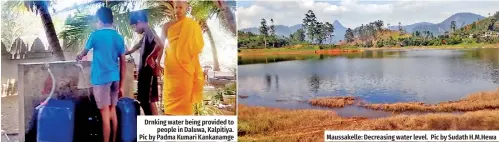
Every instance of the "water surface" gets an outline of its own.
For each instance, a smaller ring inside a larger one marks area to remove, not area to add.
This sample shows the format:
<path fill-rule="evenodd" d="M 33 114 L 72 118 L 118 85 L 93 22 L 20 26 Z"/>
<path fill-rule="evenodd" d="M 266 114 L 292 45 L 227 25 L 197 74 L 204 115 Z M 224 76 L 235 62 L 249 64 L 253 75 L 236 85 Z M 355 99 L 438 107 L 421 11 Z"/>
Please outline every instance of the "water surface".
<path fill-rule="evenodd" d="M 432 103 L 460 99 L 471 93 L 482 91 L 495 90 L 499 85 L 499 49 L 423 50 L 378 50 L 336 55 L 301 55 L 267 56 L 250 57 L 246 56 L 239 57 L 238 80 L 239 94 L 250 96 L 245 99 L 239 99 L 239 103 L 252 106 L 261 106 L 296 109 L 312 108 L 317 109 L 330 109 L 321 107 L 315 107 L 303 102 L 315 97 L 338 96 L 357 96 L 368 103 L 386 103 L 419 101 L 417 102 Z M 370 117 L 374 117 L 388 114 L 380 112 L 354 107 L 347 107 L 333 110 L 344 116 L 359 116 L 359 114 Z"/>

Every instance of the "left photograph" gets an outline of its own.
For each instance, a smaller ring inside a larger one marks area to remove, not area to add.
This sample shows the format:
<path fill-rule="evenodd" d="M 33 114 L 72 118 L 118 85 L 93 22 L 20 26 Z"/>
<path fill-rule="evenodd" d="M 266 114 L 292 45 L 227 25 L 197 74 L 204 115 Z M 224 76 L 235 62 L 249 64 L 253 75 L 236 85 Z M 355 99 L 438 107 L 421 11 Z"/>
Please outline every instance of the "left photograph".
<path fill-rule="evenodd" d="M 1 1 L 2 32 L 1 37 L 1 89 L 2 141 L 119 141 L 137 141 L 137 117 L 147 115 L 186 116 L 235 116 L 237 104 L 236 87 L 237 60 L 236 7 L 236 1 L 199 1 L 195 0 L 179 1 L 162 1 L 51 0 L 47 1 Z"/>

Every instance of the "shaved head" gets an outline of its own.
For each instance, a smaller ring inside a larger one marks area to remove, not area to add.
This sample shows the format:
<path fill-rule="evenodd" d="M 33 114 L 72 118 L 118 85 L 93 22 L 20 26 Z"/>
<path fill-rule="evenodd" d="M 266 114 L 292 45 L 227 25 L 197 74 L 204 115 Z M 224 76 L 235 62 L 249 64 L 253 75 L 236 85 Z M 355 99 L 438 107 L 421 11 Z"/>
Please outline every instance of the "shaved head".
<path fill-rule="evenodd" d="M 179 19 L 184 18 L 187 12 L 187 10 L 189 6 L 187 1 L 175 1 L 174 0 L 173 5 L 175 9 L 175 14 L 177 19 Z"/>

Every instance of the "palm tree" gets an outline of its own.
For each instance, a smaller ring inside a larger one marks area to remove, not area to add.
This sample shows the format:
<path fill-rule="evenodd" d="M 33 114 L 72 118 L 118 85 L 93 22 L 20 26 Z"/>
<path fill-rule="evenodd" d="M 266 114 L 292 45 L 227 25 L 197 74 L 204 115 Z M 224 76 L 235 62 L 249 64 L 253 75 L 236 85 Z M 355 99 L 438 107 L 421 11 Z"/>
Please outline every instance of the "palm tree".
<path fill-rule="evenodd" d="M 197 22 L 198 21 L 208 36 L 212 49 L 213 58 L 214 62 L 214 71 L 220 71 L 220 66 L 219 64 L 217 51 L 212 33 L 209 27 L 206 21 L 214 16 L 218 17 L 220 21 L 222 26 L 226 27 L 235 37 L 236 31 L 234 19 L 232 12 L 229 7 L 229 5 L 233 5 L 236 3 L 233 1 L 228 2 L 214 1 L 189 1 L 192 8 L 191 16 L 192 14 Z"/>
<path fill-rule="evenodd" d="M 192 14 L 197 22 L 198 21 L 208 36 L 211 44 L 214 61 L 214 70 L 219 71 L 220 70 L 216 48 L 213 36 L 211 31 L 206 23 L 209 18 L 216 16 L 220 19 L 221 25 L 227 29 L 235 35 L 235 25 L 234 18 L 232 14 L 232 11 L 229 6 L 236 6 L 234 1 L 225 2 L 215 1 L 189 1 L 192 8 L 191 16 Z M 83 4 L 76 7 L 77 8 L 84 8 L 91 5 L 98 4 L 104 5 L 112 9 L 114 13 L 116 29 L 126 38 L 131 38 L 133 34 L 131 28 L 128 23 L 130 11 L 130 1 L 108 1 L 98 1 L 90 2 L 93 4 Z M 150 21 L 148 22 L 153 26 L 164 24 L 162 21 L 174 19 L 174 11 L 172 1 L 149 1 L 144 3 L 149 8 L 145 9 L 148 13 Z M 68 38 L 69 45 L 76 44 L 74 43 L 82 44 L 81 39 L 86 39 L 89 33 L 88 30 L 91 26 L 84 26 L 91 24 L 83 21 L 91 20 L 91 15 L 82 16 L 81 13 L 79 16 L 75 16 L 75 20 L 80 22 L 70 22 L 66 21 L 67 26 L 65 31 L 62 34 L 64 39 Z M 137 1 L 131 6 L 139 4 Z"/>
<path fill-rule="evenodd" d="M 52 3 L 49 1 L 24 1 L 24 6 L 30 11 L 40 15 L 40 17 L 44 26 L 45 31 L 49 44 L 53 51 L 54 57 L 58 60 L 64 61 L 65 59 L 59 40 L 56 33 L 52 19 L 52 18 L 49 11 L 49 7 Z"/>
<path fill-rule="evenodd" d="M 229 29 L 233 35 L 236 35 L 236 25 L 235 21 L 234 14 L 231 9 L 230 6 L 234 6 L 235 5 L 235 1 L 228 1 L 230 2 L 218 0 L 216 1 L 214 1 L 214 3 L 223 15 L 224 19 L 223 22 L 224 20 L 223 24 L 228 25 Z"/>
<path fill-rule="evenodd" d="M 65 28 L 60 34 L 64 40 L 65 44 L 65 49 L 70 50 L 74 50 L 75 45 L 83 45 L 88 36 L 92 31 L 92 27 L 94 16 L 93 14 L 85 11 L 84 9 L 88 6 L 96 6 L 100 5 L 108 7 L 113 10 L 114 23 L 116 30 L 120 32 L 126 39 L 133 39 L 133 30 L 129 24 L 129 14 L 131 13 L 130 9 L 133 9 L 133 6 L 140 4 L 136 1 L 94 1 L 89 4 L 82 4 L 74 7 L 78 11 L 72 16 L 67 18 L 65 24 Z M 169 20 L 173 18 L 171 11 L 166 11 L 163 9 L 173 9 L 171 5 L 163 5 L 166 3 L 156 3 L 148 2 L 142 4 L 146 4 L 151 8 L 143 9 L 148 12 L 149 19 L 148 23 L 152 26 L 159 26 L 165 20 Z M 72 9 L 63 9 L 66 10 L 74 10 Z"/>

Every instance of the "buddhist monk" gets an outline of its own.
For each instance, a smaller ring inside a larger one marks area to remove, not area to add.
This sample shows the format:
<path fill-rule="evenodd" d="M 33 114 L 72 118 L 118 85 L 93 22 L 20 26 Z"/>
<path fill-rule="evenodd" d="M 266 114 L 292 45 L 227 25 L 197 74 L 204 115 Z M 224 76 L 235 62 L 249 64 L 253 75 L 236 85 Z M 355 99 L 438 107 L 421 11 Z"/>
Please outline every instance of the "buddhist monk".
<path fill-rule="evenodd" d="M 193 110 L 194 104 L 202 102 L 201 101 L 204 82 L 203 72 L 200 64 L 199 57 L 204 45 L 201 26 L 196 21 L 186 16 L 189 6 L 186 1 L 175 1 L 173 2 L 175 13 L 175 20 L 172 21 L 163 25 L 163 35 L 168 41 L 168 47 L 165 48 L 165 52 L 163 78 L 163 91 L 164 111 L 165 115 L 192 115 L 194 114 Z M 161 59 L 163 52 L 159 50 L 157 59 Z M 152 58 L 148 63 L 153 64 Z M 155 63 L 159 65 L 159 60 Z"/>

